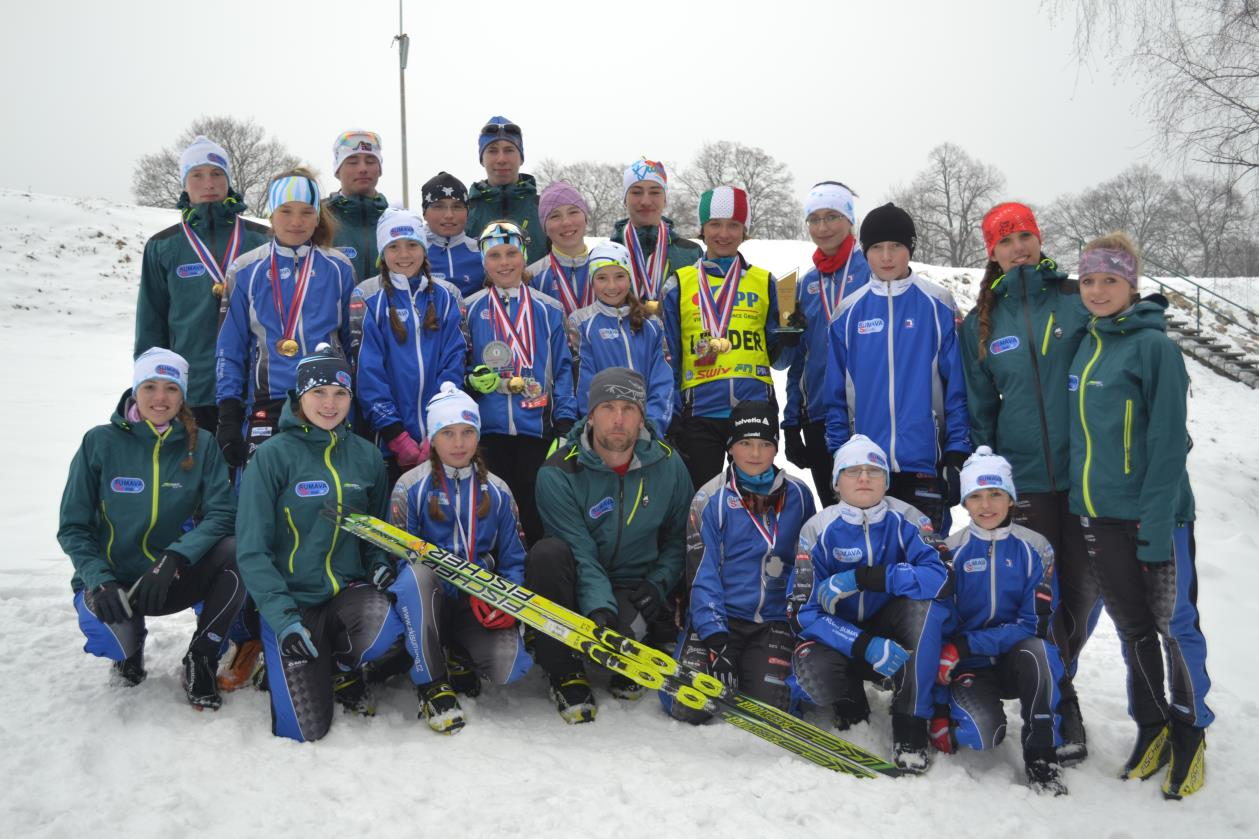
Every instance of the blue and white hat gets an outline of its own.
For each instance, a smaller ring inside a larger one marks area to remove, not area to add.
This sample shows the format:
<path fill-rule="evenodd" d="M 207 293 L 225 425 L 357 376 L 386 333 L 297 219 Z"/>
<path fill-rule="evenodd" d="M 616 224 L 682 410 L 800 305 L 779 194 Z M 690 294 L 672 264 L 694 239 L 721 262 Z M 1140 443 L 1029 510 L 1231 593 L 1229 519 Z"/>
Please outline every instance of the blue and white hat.
<path fill-rule="evenodd" d="M 980 446 L 966 461 L 960 474 L 960 484 L 962 501 L 977 491 L 993 488 L 1005 491 L 1014 500 L 1018 499 L 1012 475 L 1012 467 L 1004 457 L 994 454 L 990 446 Z"/>
<path fill-rule="evenodd" d="M 629 252 L 624 245 L 610 241 L 599 244 L 592 248 L 588 257 L 587 264 L 588 276 L 592 277 L 599 269 L 613 264 L 621 268 L 632 277 L 633 276 Z"/>
<path fill-rule="evenodd" d="M 813 186 L 805 198 L 804 207 L 806 219 L 818 210 L 829 209 L 839 213 L 846 217 L 850 223 L 855 224 L 855 205 L 853 193 L 844 185 L 833 181 L 824 181 Z"/>
<path fill-rule="evenodd" d="M 422 247 L 427 248 L 427 228 L 421 217 L 412 210 L 399 208 L 387 208 L 381 216 L 376 227 L 377 252 L 382 253 L 387 245 L 395 241 L 410 240 L 418 242 Z"/>
<path fill-rule="evenodd" d="M 475 401 L 451 382 L 443 382 L 440 392 L 429 401 L 426 413 L 427 429 L 430 441 L 444 427 L 456 424 L 467 424 L 473 426 L 479 435 L 481 426 L 479 410 Z"/>
<path fill-rule="evenodd" d="M 164 380 L 176 383 L 187 398 L 188 363 L 182 356 L 168 349 L 153 346 L 135 359 L 133 370 L 133 391 L 139 388 L 142 383 L 149 380 Z"/>
<path fill-rule="evenodd" d="M 286 203 L 293 202 L 307 203 L 319 210 L 321 197 L 319 187 L 316 181 L 303 175 L 292 174 L 277 177 L 269 185 L 267 210 L 268 214 L 273 214 L 276 209 Z"/>
<path fill-rule="evenodd" d="M 886 454 L 876 442 L 862 434 L 855 434 L 835 453 L 832 471 L 832 486 L 838 485 L 839 474 L 845 469 L 856 466 L 876 466 L 885 472 L 885 481 L 890 481 L 890 471 Z"/>
<path fill-rule="evenodd" d="M 226 151 L 221 146 L 204 136 L 198 135 L 188 147 L 181 154 L 179 163 L 180 167 L 180 180 L 181 186 L 185 184 L 189 172 L 195 167 L 205 165 L 212 165 L 222 169 L 230 184 L 231 180 L 230 165 Z"/>

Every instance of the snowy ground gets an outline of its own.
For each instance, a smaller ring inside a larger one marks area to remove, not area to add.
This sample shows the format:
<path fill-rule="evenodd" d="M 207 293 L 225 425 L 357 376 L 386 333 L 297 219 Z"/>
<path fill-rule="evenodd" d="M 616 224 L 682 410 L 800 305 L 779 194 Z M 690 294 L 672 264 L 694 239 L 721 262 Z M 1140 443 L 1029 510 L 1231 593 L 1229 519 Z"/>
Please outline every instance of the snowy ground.
<path fill-rule="evenodd" d="M 148 681 L 130 692 L 107 685 L 108 663 L 85 655 L 70 603 L 70 565 L 55 542 L 59 498 L 70 458 L 86 428 L 105 421 L 129 379 L 134 298 L 144 238 L 176 219 L 171 212 L 0 191 L 0 278 L 8 304 L 0 324 L 0 352 L 12 398 L 0 443 L 5 478 L 0 538 L 0 836 L 304 836 L 443 831 L 452 836 L 627 836 L 631 835 L 794 836 L 873 834 L 1049 837 L 1252 836 L 1259 817 L 1259 768 L 1249 750 L 1259 729 L 1259 680 L 1250 632 L 1259 573 L 1254 523 L 1259 517 L 1259 447 L 1251 424 L 1259 413 L 1259 394 L 1192 364 L 1190 467 L 1199 504 L 1200 601 L 1215 685 L 1209 701 L 1220 718 L 1210 732 L 1207 788 L 1180 804 L 1162 802 L 1157 783 L 1122 783 L 1113 777 L 1129 748 L 1133 729 L 1126 716 L 1122 664 L 1112 627 L 1104 618 L 1084 656 L 1077 682 L 1090 735 L 1091 759 L 1065 774 L 1072 794 L 1066 799 L 1039 799 L 1025 789 L 1015 737 L 994 752 L 939 759 L 925 778 L 863 782 L 829 773 L 728 726 L 693 728 L 666 719 L 653 698 L 627 704 L 603 695 L 594 725 L 568 727 L 555 714 L 539 676 L 466 702 L 470 725 L 457 738 L 441 738 L 416 721 L 414 695 L 406 688 L 389 689 L 374 720 L 339 717 L 324 742 L 304 746 L 270 736 L 266 695 L 250 691 L 229 695 L 220 713 L 189 711 L 179 688 L 178 665 L 192 625 L 187 615 L 156 620 L 148 641 Z M 776 242 L 748 244 L 745 255 L 777 273 L 809 265 L 809 245 Z M 876 717 L 852 739 L 886 754 L 891 736 L 885 697 L 875 696 Z M 977 276 L 949 269 L 926 269 L 929 276 L 950 284 L 965 309 L 973 299 Z"/>

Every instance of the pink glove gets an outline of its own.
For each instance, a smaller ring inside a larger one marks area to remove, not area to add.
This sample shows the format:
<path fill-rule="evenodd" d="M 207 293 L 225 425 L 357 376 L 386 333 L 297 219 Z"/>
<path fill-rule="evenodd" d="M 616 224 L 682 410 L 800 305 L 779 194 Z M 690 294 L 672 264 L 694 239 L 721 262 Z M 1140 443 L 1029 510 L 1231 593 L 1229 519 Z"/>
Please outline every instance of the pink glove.
<path fill-rule="evenodd" d="M 417 444 L 408 432 L 403 432 L 387 443 L 388 447 L 395 455 L 399 465 L 404 469 L 409 469 L 421 462 L 426 456 L 427 440 L 424 448 Z"/>

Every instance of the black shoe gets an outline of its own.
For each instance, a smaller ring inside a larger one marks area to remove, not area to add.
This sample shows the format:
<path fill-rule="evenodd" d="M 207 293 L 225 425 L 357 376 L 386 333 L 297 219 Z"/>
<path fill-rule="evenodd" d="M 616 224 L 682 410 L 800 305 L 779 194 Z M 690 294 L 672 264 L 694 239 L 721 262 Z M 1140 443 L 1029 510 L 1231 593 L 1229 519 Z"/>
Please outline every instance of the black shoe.
<path fill-rule="evenodd" d="M 374 716 L 376 711 L 374 699 L 360 670 L 335 673 L 332 679 L 335 700 L 341 705 L 344 712 L 366 717 Z"/>
<path fill-rule="evenodd" d="M 1067 795 L 1068 790 L 1061 777 L 1061 767 L 1057 760 L 1055 749 L 1046 747 L 1045 749 L 1024 749 L 1024 756 L 1026 777 L 1030 788 L 1039 794 L 1051 794 L 1055 796 Z"/>
<path fill-rule="evenodd" d="M 835 727 L 840 731 L 845 731 L 859 724 L 868 722 L 870 714 L 870 708 L 863 682 L 857 681 L 849 686 L 848 694 L 833 704 L 834 718 Z"/>
<path fill-rule="evenodd" d="M 609 684 L 609 693 L 615 698 L 632 701 L 640 699 L 645 693 L 644 687 L 621 673 L 612 672 Z"/>
<path fill-rule="evenodd" d="M 482 687 L 481 678 L 468 661 L 459 653 L 451 651 L 447 653 L 447 676 L 452 689 L 458 694 L 474 698 L 480 695 Z"/>
<path fill-rule="evenodd" d="M 205 709 L 217 710 L 223 705 L 217 682 L 218 660 L 189 650 L 183 659 L 182 683 L 189 703 L 198 710 Z"/>
<path fill-rule="evenodd" d="M 1205 781 L 1205 729 L 1177 720 L 1173 718 L 1170 731 L 1170 759 L 1167 775 L 1162 786 L 1164 799 L 1178 800 L 1201 789 Z"/>
<path fill-rule="evenodd" d="M 465 726 L 465 717 L 455 692 L 446 680 L 436 680 L 427 684 L 417 686 L 417 695 L 420 703 L 419 718 L 425 720 L 435 732 L 450 735 L 456 733 Z"/>
<path fill-rule="evenodd" d="M 1077 765 L 1087 757 L 1086 733 L 1077 697 L 1071 697 L 1060 702 L 1058 712 L 1061 718 L 1060 727 L 1062 743 L 1056 750 L 1057 760 L 1062 767 Z"/>
<path fill-rule="evenodd" d="M 1150 777 L 1167 763 L 1170 751 L 1169 736 L 1169 727 L 1165 722 L 1139 725 L 1137 740 L 1131 753 L 1120 774 L 1121 779 L 1138 779 L 1143 780 Z"/>
<path fill-rule="evenodd" d="M 143 649 L 140 649 L 130 657 L 121 661 L 114 662 L 111 669 L 114 682 L 124 687 L 135 687 L 144 681 L 147 675 L 143 665 Z"/>
<path fill-rule="evenodd" d="M 930 765 L 928 721 L 908 714 L 892 713 L 894 764 L 904 772 L 911 774 L 923 774 Z"/>
<path fill-rule="evenodd" d="M 564 721 L 570 724 L 577 724 L 594 721 L 597 713 L 597 705 L 591 687 L 583 672 L 576 672 L 559 676 L 550 676 L 550 693 L 557 705 L 557 709 Z"/>
<path fill-rule="evenodd" d="M 412 665 L 412 659 L 402 639 L 398 639 L 395 643 L 388 648 L 383 655 L 373 661 L 364 663 L 362 667 L 362 676 L 368 685 L 381 684 L 392 678 L 408 671 Z"/>

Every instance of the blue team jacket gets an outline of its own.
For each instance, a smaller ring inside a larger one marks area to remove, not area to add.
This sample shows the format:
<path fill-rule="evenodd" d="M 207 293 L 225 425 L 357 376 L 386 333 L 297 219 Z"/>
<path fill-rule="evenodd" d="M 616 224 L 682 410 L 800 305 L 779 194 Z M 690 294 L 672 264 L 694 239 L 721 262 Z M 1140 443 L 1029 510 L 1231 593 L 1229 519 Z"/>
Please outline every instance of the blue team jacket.
<path fill-rule="evenodd" d="M 454 286 L 463 298 L 470 296 L 484 287 L 484 269 L 477 242 L 462 232 L 452 237 L 439 237 L 430 231 L 427 252 L 431 276 L 435 279 L 444 280 Z"/>
<path fill-rule="evenodd" d="M 855 432 L 871 437 L 886 452 L 894 471 L 933 473 L 938 469 L 940 429 L 945 429 L 945 451 L 971 452 L 964 376 L 956 334 L 955 315 L 944 290 L 912 274 L 905 279 L 888 282 L 872 280 L 844 301 L 841 312 L 830 328 L 825 390 L 829 403 L 827 415 L 827 447 L 833 453 Z"/>
<path fill-rule="evenodd" d="M 523 584 L 525 553 L 520 537 L 515 502 L 506 484 L 492 473 L 483 473 L 474 487 L 471 466 L 460 469 L 442 466 L 443 476 L 434 475 L 432 461 L 425 461 L 403 475 L 393 489 L 390 504 L 390 522 L 435 545 L 452 552 L 518 584 Z M 470 534 L 470 515 L 480 502 L 482 493 L 488 494 L 491 503 L 488 513 L 475 519 L 476 535 Z M 435 496 L 442 517 L 436 518 L 430 514 L 429 496 Z M 459 527 L 475 542 L 475 550 L 468 552 Z"/>
<path fill-rule="evenodd" d="M 614 307 L 597 301 L 590 306 L 579 309 L 569 318 L 569 329 L 576 334 L 577 363 L 579 370 L 576 394 L 578 416 L 586 416 L 589 391 L 594 375 L 608 367 L 630 367 L 643 375 L 647 388 L 647 418 L 655 424 L 657 436 L 663 436 L 668 428 L 673 409 L 673 373 L 666 356 L 663 326 L 656 317 L 647 317 L 638 333 L 632 330 L 628 317 L 628 307 Z"/>
<path fill-rule="evenodd" d="M 528 407 L 526 395 L 509 393 L 504 382 L 496 392 L 472 395 L 478 399 L 482 425 L 480 432 L 545 438 L 551 436 L 554 421 L 564 419 L 575 421 L 577 417 L 571 358 L 560 303 L 547 296 L 531 289 L 535 349 L 532 369 L 520 372 L 522 376 L 532 377 L 543 385 L 546 404 Z M 496 340 L 506 341 L 506 336 L 497 333 L 492 317 L 488 295 L 495 289 L 484 289 L 466 300 L 466 332 L 471 346 L 470 367 L 482 364 L 485 345 Z M 514 323 L 520 307 L 519 287 L 507 290 L 507 313 Z"/>
<path fill-rule="evenodd" d="M 564 270 L 576 298 L 577 308 L 581 308 L 589 281 L 589 252 L 579 257 L 571 257 L 555 252 L 556 260 Z M 528 266 L 532 276 L 531 287 L 560 302 L 566 317 L 572 316 L 573 312 L 567 309 L 567 304 L 559 290 L 557 278 L 548 256 Z"/>
<path fill-rule="evenodd" d="M 223 298 L 225 309 L 216 347 L 216 402 L 232 399 L 241 400 L 247 407 L 264 400 L 283 398 L 295 385 L 298 360 L 314 352 L 319 343 L 328 342 L 334 349 L 345 353 L 351 345 L 349 305 L 356 282 L 351 262 L 339 250 L 303 246 L 296 249 L 275 245 L 282 309 L 290 307 L 296 288 L 296 268 L 309 253 L 313 263 L 304 300 L 293 337 L 300 349 L 292 358 L 280 354 L 276 345 L 283 337 L 283 312 L 276 309 L 270 272 L 271 242 L 238 257 L 229 269 Z"/>
<path fill-rule="evenodd" d="M 775 538 L 772 550 L 754 523 L 740 495 L 731 487 L 731 466 L 700 488 L 692 502 L 688 528 L 688 566 L 697 553 L 690 593 L 690 626 L 702 640 L 728 630 L 729 617 L 757 623 L 787 620 L 788 581 L 795 562 L 798 536 L 802 525 L 816 513 L 812 492 L 802 481 L 779 470 L 769 496 L 773 505 L 760 522 Z"/>
<path fill-rule="evenodd" d="M 802 312 L 807 322 L 798 347 L 783 351 L 792 353 L 787 375 L 786 396 L 783 426 L 794 426 L 826 420 L 827 408 L 825 377 L 829 357 L 827 345 L 829 326 L 820 291 L 825 290 L 833 300 L 844 277 L 844 271 L 823 275 L 815 267 L 796 283 L 796 310 Z M 863 253 L 854 245 L 848 267 L 847 281 L 843 283 L 843 298 L 847 299 L 869 281 L 871 272 Z"/>
<path fill-rule="evenodd" d="M 854 655 L 854 645 L 862 638 L 867 643 L 870 636 L 860 627 L 895 596 L 921 600 L 940 598 L 948 589 L 948 571 L 936 549 L 929 546 L 921 537 L 917 525 L 883 501 L 868 509 L 855 508 L 842 501 L 823 510 L 807 523 L 804 530 L 818 534 L 816 541 L 810 544 L 801 539 L 800 553 L 808 552 L 812 568 L 813 582 L 808 598 L 801 606 L 797 616 L 803 638 L 819 641 L 847 655 Z M 816 601 L 817 589 L 836 573 L 857 570 L 858 593 L 840 601 L 835 615 L 825 612 Z"/>
<path fill-rule="evenodd" d="M 355 397 L 373 429 L 378 432 L 398 422 L 417 443 L 428 437 L 425 421 L 427 403 L 447 380 L 460 386 L 464 375 L 467 345 L 463 334 L 458 292 L 442 282 L 424 280 L 422 288 L 390 278 L 390 287 L 383 286 L 379 277 L 362 283 L 354 291 L 354 303 L 363 302 L 362 339 L 359 348 Z M 404 326 L 406 337 L 400 344 L 391 326 L 390 311 L 391 306 Z M 423 328 L 430 306 L 436 311 L 438 330 Z"/>

